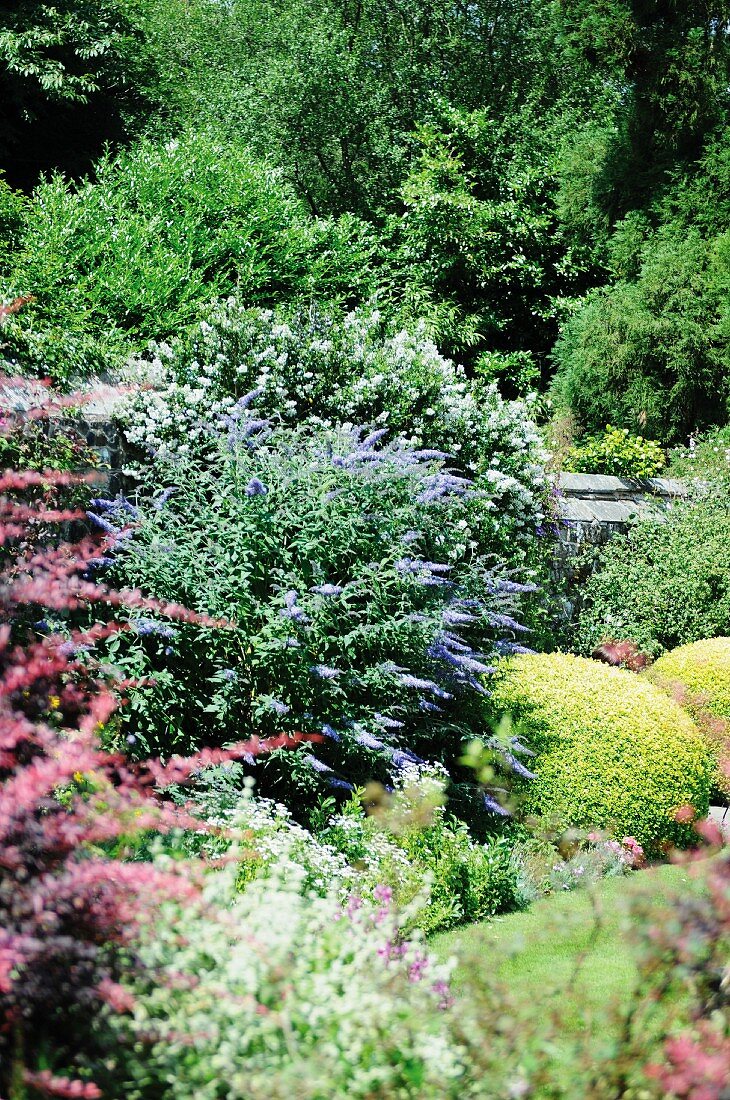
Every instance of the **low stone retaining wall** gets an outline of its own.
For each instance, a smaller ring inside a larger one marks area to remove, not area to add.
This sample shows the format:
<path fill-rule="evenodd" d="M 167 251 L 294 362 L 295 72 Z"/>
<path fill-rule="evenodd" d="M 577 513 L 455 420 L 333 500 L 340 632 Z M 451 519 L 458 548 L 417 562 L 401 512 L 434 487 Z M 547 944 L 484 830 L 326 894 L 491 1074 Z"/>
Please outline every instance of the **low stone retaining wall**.
<path fill-rule="evenodd" d="M 566 555 L 572 555 L 587 545 L 601 545 L 618 533 L 625 532 L 632 521 L 645 518 L 666 516 L 673 502 L 687 496 L 687 486 L 681 481 L 664 478 L 640 480 L 624 479 L 612 476 L 588 474 L 561 473 L 558 484 L 560 495 L 558 506 L 561 530 L 560 537 L 563 550 Z"/>

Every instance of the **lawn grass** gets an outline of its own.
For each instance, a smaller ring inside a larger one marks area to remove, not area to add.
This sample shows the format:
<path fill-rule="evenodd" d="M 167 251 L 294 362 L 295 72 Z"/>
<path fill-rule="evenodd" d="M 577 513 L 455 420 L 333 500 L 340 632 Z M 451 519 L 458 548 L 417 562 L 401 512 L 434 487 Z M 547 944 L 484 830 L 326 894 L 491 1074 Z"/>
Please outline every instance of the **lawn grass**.
<path fill-rule="evenodd" d="M 559 997 L 561 1021 L 566 1030 L 585 1029 L 587 1019 L 593 1019 L 596 1028 L 605 1027 L 605 1008 L 627 1006 L 637 982 L 636 947 L 631 934 L 630 902 L 638 893 L 651 895 L 660 905 L 666 896 L 691 888 L 689 874 L 682 866 L 662 865 L 626 877 L 607 879 L 592 889 L 559 894 L 535 902 L 528 911 L 509 915 L 433 937 L 430 948 L 442 959 L 454 957 L 458 960 L 454 978 L 456 994 L 467 973 L 477 965 L 504 982 L 525 1003 L 551 1003 L 554 1008 Z"/>

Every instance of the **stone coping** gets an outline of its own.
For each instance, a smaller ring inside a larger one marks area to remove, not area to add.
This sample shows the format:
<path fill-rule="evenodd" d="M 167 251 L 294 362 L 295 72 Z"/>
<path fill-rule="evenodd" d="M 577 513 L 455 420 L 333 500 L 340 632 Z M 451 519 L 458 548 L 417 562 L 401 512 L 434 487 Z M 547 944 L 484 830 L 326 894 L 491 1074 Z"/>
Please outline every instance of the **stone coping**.
<path fill-rule="evenodd" d="M 669 478 L 627 479 L 607 475 L 561 472 L 557 485 L 564 496 L 573 498 L 621 500 L 647 497 L 674 498 L 687 496 L 687 486 L 681 481 Z"/>

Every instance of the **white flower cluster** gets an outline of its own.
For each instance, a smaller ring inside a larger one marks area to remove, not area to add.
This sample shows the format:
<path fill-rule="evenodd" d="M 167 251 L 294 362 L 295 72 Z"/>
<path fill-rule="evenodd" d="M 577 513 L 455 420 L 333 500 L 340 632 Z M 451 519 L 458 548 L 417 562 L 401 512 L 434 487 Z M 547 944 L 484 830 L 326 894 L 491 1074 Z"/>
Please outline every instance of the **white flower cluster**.
<path fill-rule="evenodd" d="M 294 821 L 286 807 L 267 799 L 257 799 L 244 795 L 235 807 L 221 813 L 211 821 L 226 829 L 234 827 L 251 837 L 244 854 L 243 866 L 248 868 L 251 877 L 265 876 L 280 871 L 282 866 L 298 868 L 304 890 L 323 895 L 337 885 L 340 896 L 344 897 L 354 888 L 356 875 L 343 856 L 333 846 L 319 842 L 314 835 Z"/>
<path fill-rule="evenodd" d="M 232 873 L 225 869 L 209 875 L 205 912 L 167 911 L 142 951 L 143 960 L 160 978 L 146 988 L 135 988 L 132 1015 L 116 1020 L 127 1042 L 139 1035 L 145 1042 L 126 1045 L 124 1095 L 130 1100 L 149 1095 L 150 1082 L 158 1082 L 169 1100 L 215 1100 L 224 1082 L 228 1100 L 269 1100 L 331 1096 L 456 1097 L 465 1071 L 465 1054 L 451 1035 L 448 987 L 450 968 L 436 963 L 419 940 L 403 940 L 385 890 L 374 907 L 354 905 L 344 912 L 335 892 L 319 898 L 302 889 L 295 867 L 283 865 L 264 880 L 253 881 L 243 894 L 236 894 Z"/>
<path fill-rule="evenodd" d="M 241 396 L 256 390 L 255 414 L 282 424 L 310 423 L 326 426 L 345 423 L 385 426 L 414 446 L 444 451 L 452 464 L 478 479 L 487 507 L 492 505 L 494 525 L 505 534 L 531 530 L 542 521 L 545 453 L 532 415 L 532 400 L 505 402 L 495 384 L 475 386 L 461 368 L 442 356 L 422 327 L 389 335 L 377 310 L 359 310 L 339 319 L 313 311 L 283 321 L 270 311 L 245 309 L 235 297 L 214 306 L 190 337 L 152 347 L 149 357 L 129 363 L 127 378 L 146 386 L 122 402 L 117 413 L 130 443 L 154 452 L 187 452 L 215 432 L 217 424 Z"/>

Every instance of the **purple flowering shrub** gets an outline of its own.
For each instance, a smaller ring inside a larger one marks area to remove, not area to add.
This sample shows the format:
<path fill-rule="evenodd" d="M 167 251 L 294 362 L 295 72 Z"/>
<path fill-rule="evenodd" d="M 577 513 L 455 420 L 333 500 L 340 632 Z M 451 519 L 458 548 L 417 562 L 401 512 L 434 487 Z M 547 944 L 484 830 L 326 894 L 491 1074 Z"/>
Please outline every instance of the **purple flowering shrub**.
<path fill-rule="evenodd" d="M 451 472 L 442 453 L 385 441 L 385 432 L 268 429 L 248 410 L 246 398 L 224 424 L 225 433 L 212 460 L 158 459 L 150 472 L 158 487 L 133 524 L 131 538 L 115 541 L 115 578 L 144 592 L 235 623 L 233 630 L 215 631 L 192 624 L 176 625 L 174 638 L 145 634 L 144 627 L 113 641 L 109 656 L 129 675 L 154 678 L 154 685 L 133 693 L 123 732 L 143 752 L 187 749 L 211 737 L 220 743 L 236 740 L 241 729 L 267 734 L 298 731 L 320 737 L 320 743 L 263 769 L 259 781 L 280 799 L 309 798 L 326 788 L 346 790 L 375 776 L 388 785 L 406 764 L 438 759 L 452 769 L 464 738 L 483 732 L 479 706 L 494 659 L 501 653 L 522 650 L 525 632 L 515 617 L 516 600 L 530 588 L 506 576 L 504 568 L 462 538 L 463 525 L 479 524 L 481 496 L 468 479 Z M 514 753 L 506 753 L 511 767 L 527 772 Z"/>

